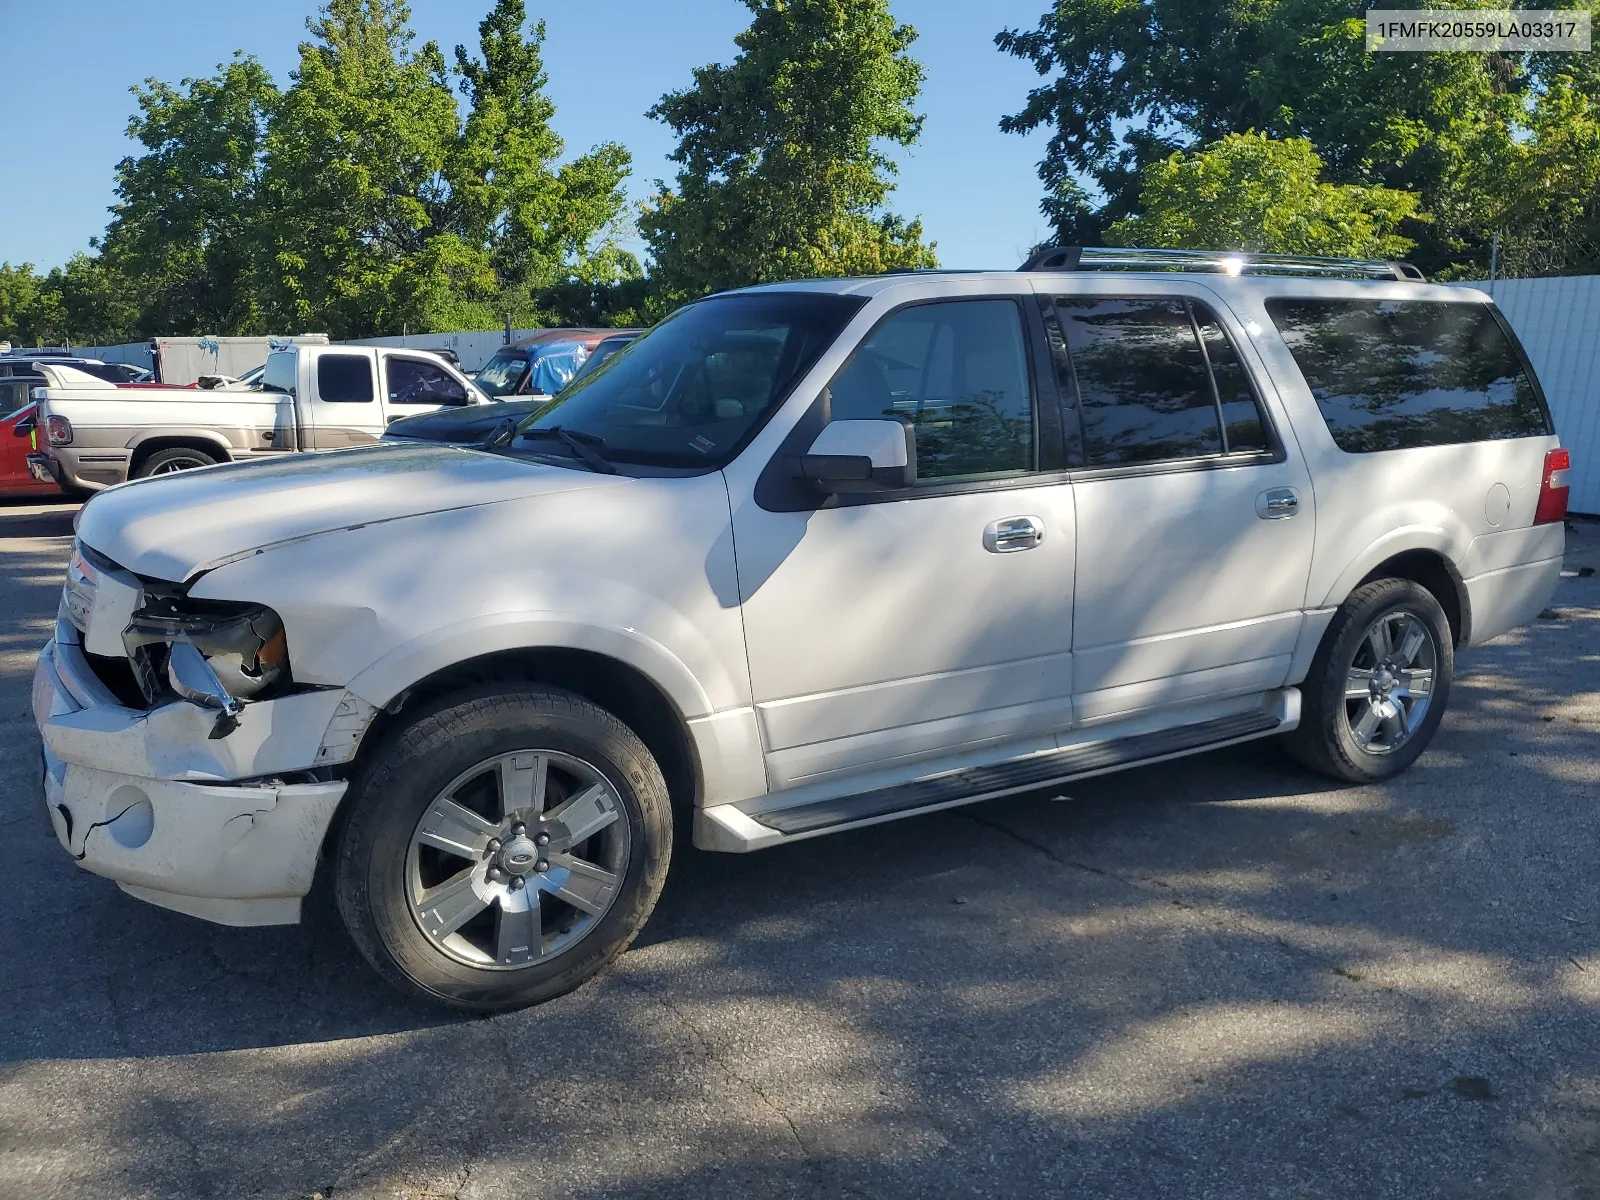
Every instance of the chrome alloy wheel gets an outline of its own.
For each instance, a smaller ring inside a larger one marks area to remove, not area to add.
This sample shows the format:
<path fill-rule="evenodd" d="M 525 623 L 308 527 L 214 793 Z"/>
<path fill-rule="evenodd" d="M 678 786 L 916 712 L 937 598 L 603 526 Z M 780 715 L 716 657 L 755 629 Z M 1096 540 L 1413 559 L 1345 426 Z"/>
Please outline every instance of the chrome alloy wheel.
<path fill-rule="evenodd" d="M 214 464 L 212 460 L 195 457 L 174 456 L 167 459 L 150 472 L 151 476 L 200 468 Z"/>
<path fill-rule="evenodd" d="M 436 947 L 457 962 L 484 969 L 517 969 L 540 963 L 571 948 L 600 922 L 619 894 L 631 852 L 631 827 L 615 791 L 595 767 L 577 758 L 552 751 L 529 750 L 497 755 L 461 773 L 428 805 L 413 832 L 407 854 L 405 878 L 406 897 L 417 925 Z"/>
<path fill-rule="evenodd" d="M 1388 612 L 1374 621 L 1357 647 L 1354 659 L 1347 672 L 1344 709 L 1346 723 L 1357 747 L 1376 756 L 1391 753 L 1406 744 L 1426 719 L 1440 652 L 1429 624 L 1413 612 L 1401 610 Z"/>

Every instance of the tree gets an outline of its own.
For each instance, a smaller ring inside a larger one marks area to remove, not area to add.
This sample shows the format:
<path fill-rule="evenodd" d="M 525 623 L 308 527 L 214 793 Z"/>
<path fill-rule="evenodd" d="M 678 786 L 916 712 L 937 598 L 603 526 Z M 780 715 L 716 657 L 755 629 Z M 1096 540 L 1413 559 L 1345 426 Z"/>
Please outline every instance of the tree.
<path fill-rule="evenodd" d="M 1499 156 L 1475 165 L 1471 186 L 1487 199 L 1486 226 L 1499 234 L 1499 272 L 1510 277 L 1571 273 L 1600 273 L 1600 103 L 1592 82 L 1564 73 L 1555 75 L 1528 104 L 1524 135 L 1517 138 Z"/>
<path fill-rule="evenodd" d="M 1459 186 L 1472 163 L 1494 157 L 1511 141 L 1521 98 L 1537 75 L 1525 56 L 1466 54 L 1368 54 L 1363 21 L 1341 0 L 1129 0 L 1058 0 L 1033 31 L 1004 30 L 995 40 L 1002 50 L 1028 60 L 1051 81 L 1032 91 L 1021 111 L 1002 119 L 1002 129 L 1019 132 L 1045 127 L 1053 131 L 1040 172 L 1048 191 L 1043 207 L 1064 238 L 1091 242 L 1111 224 L 1136 212 L 1144 169 L 1170 155 L 1253 130 L 1277 139 L 1306 138 L 1316 147 L 1332 183 L 1389 187 L 1418 193 L 1436 221 L 1406 231 L 1419 242 L 1417 258 L 1430 269 L 1487 250 L 1479 196 Z M 1096 205 L 1085 183 L 1100 192 Z"/>
<path fill-rule="evenodd" d="M 786 278 L 862 274 L 935 265 L 933 245 L 923 243 L 921 224 L 883 211 L 896 169 L 880 143 L 911 147 L 920 136 L 921 118 L 912 111 L 924 73 L 908 51 L 917 34 L 893 19 L 884 0 L 744 0 L 755 19 L 735 40 L 741 51 L 730 65 L 712 64 L 695 70 L 693 87 L 664 96 L 647 114 L 668 124 L 680 140 L 671 158 L 680 165 L 674 191 L 663 183 L 638 223 L 654 257 L 653 284 L 657 309 L 716 290 Z"/>
<path fill-rule="evenodd" d="M 523 0 L 500 0 L 479 26 L 481 58 L 474 59 L 460 45 L 455 49 L 457 71 L 471 108 L 447 174 L 459 207 L 459 220 L 470 244 L 487 246 L 499 289 L 498 309 L 520 324 L 610 316 L 605 310 L 625 283 L 642 275 L 638 261 L 616 244 L 626 204 L 625 182 L 631 168 L 631 155 L 617 143 L 605 143 L 558 167 L 565 145 L 551 124 L 556 108 L 545 93 L 547 78 L 542 55 L 546 29 L 541 20 L 524 36 L 526 16 Z"/>
<path fill-rule="evenodd" d="M 171 332 L 245 333 L 262 329 L 253 274 L 254 230 L 259 214 L 266 131 L 279 94 L 269 74 L 256 59 L 240 53 L 210 78 L 185 79 L 179 89 L 151 78 L 133 90 L 140 111 L 130 120 L 127 133 L 145 147 L 144 154 L 124 158 L 117 166 L 117 201 L 96 262 L 76 265 L 86 293 L 96 293 L 100 324 L 131 324 L 142 335 Z"/>
<path fill-rule="evenodd" d="M 268 131 L 262 219 L 264 293 L 279 327 L 319 326 L 340 337 L 428 329 L 494 328 L 505 317 L 537 323 L 564 319 L 562 305 L 578 288 L 587 309 L 639 272 L 637 263 L 615 244 L 630 159 L 621 147 L 608 143 L 557 168 L 564 146 L 550 124 L 555 109 L 543 91 L 542 24 L 525 37 L 523 0 L 499 0 L 480 26 L 480 58 L 456 48 L 456 72 L 471 108 L 463 123 L 443 55 L 432 41 L 413 51 L 408 8 L 400 0 L 333 0 L 308 27 L 317 40 L 303 45 L 294 84 L 280 99 Z"/>
<path fill-rule="evenodd" d="M 494 323 L 487 308 L 472 302 L 492 297 L 495 281 L 485 250 L 468 244 L 450 227 L 450 191 L 444 172 L 457 138 L 459 119 L 443 56 L 433 41 L 413 52 L 408 7 L 395 0 L 332 0 L 307 26 L 317 40 L 302 44 L 294 84 L 282 95 L 267 133 L 261 229 L 263 291 L 270 317 L 280 329 L 320 327 L 339 337 L 360 336 L 400 329 L 454 328 Z"/>
<path fill-rule="evenodd" d="M 43 296 L 43 281 L 36 273 L 32 263 L 23 263 L 14 267 L 9 261 L 0 265 L 0 338 L 19 344 L 36 344 L 39 340 L 39 326 Z"/>
<path fill-rule="evenodd" d="M 1142 171 L 1137 214 L 1112 223 L 1105 236 L 1108 244 L 1171 248 L 1212 248 L 1302 254 L 1385 258 L 1402 258 L 1416 243 L 1396 232 L 1402 221 L 1419 216 L 1417 195 L 1388 188 L 1330 184 L 1321 180 L 1323 162 L 1307 139 L 1275 140 L 1256 133 L 1230 134 L 1200 151 L 1178 151 Z"/>

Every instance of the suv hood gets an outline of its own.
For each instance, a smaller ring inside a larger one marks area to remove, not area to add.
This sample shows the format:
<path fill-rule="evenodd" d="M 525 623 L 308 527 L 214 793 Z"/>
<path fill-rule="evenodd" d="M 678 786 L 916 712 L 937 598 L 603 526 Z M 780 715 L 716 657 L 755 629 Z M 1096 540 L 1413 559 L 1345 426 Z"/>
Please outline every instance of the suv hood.
<path fill-rule="evenodd" d="M 439 445 L 388 445 L 291 455 L 269 461 L 239 462 L 140 480 L 98 493 L 81 511 L 77 533 L 84 544 L 138 575 L 179 582 L 241 555 L 334 530 L 400 518 L 628 482 L 627 476 L 604 476 L 533 461 Z"/>

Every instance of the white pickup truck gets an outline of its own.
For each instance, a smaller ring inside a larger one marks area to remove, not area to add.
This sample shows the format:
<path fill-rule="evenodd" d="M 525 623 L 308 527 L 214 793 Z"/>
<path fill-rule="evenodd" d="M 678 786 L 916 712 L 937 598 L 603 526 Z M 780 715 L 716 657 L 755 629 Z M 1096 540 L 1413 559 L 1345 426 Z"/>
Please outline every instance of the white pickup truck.
<path fill-rule="evenodd" d="M 41 452 L 29 457 L 30 474 L 42 481 L 54 481 L 69 491 L 96 491 L 127 480 L 237 460 L 377 442 L 391 421 L 445 407 L 488 403 L 488 397 L 441 357 L 425 351 L 294 344 L 270 353 L 260 380 L 247 390 L 115 385 L 69 366 L 41 364 L 48 385 L 34 390 L 40 405 Z"/>

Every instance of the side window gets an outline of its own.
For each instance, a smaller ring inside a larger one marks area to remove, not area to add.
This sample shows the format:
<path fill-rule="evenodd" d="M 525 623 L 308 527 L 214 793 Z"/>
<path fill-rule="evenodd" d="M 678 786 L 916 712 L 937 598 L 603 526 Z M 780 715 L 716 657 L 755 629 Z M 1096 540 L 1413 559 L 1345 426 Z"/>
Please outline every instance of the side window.
<path fill-rule="evenodd" d="M 1035 469 L 1035 421 L 1020 311 L 1013 299 L 921 303 L 896 312 L 878 326 L 831 383 L 831 419 L 897 419 L 914 425 L 919 483 L 943 483 L 1024 473 Z"/>
<path fill-rule="evenodd" d="M 1259 405 L 1237 350 L 1214 315 L 1200 305 L 1191 302 L 1216 389 L 1223 430 L 1225 453 L 1263 452 L 1269 449 L 1267 434 Z"/>
<path fill-rule="evenodd" d="M 386 368 L 388 402 L 400 404 L 424 404 L 445 406 L 464 405 L 467 401 L 466 391 L 451 375 L 438 365 L 419 360 L 400 358 L 388 358 Z"/>
<path fill-rule="evenodd" d="M 1357 453 L 1550 434 L 1552 427 L 1541 396 L 1490 306 L 1472 302 L 1320 299 L 1272 299 L 1265 305 L 1302 372 L 1338 448 Z"/>
<path fill-rule="evenodd" d="M 324 402 L 343 403 L 372 402 L 374 395 L 371 359 L 364 355 L 330 353 L 319 355 L 317 362 L 318 395 Z"/>
<path fill-rule="evenodd" d="M 1054 306 L 1065 338 L 1077 384 L 1087 463 L 1092 467 L 1148 463 L 1220 454 L 1223 447 L 1220 424 L 1204 357 L 1184 300 L 1176 298 L 1079 298 L 1058 298 Z"/>

